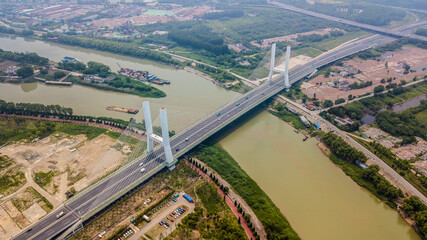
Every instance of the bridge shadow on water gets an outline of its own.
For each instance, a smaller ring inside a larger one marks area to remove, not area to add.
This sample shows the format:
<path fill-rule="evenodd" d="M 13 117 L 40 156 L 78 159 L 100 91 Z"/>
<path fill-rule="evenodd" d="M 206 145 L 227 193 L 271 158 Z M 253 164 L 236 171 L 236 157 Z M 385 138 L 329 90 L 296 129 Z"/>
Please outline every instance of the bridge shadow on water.
<path fill-rule="evenodd" d="M 257 106 L 253 108 L 238 118 L 231 122 L 226 126 L 205 140 L 196 147 L 194 148 L 190 151 L 190 155 L 194 154 L 196 152 L 202 148 L 206 146 L 210 146 L 214 145 L 218 143 L 222 140 L 227 137 L 242 126 L 254 118 L 259 114 L 264 111 L 266 111 L 267 107 L 272 100 L 272 98 L 270 98 L 265 101 Z"/>

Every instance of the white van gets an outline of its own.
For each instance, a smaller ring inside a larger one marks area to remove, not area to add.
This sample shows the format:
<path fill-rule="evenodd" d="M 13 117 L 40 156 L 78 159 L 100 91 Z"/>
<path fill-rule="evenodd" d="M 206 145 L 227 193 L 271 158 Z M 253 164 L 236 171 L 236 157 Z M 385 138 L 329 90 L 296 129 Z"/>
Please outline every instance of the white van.
<path fill-rule="evenodd" d="M 147 169 L 143 168 L 140 170 L 141 173 L 145 171 Z"/>

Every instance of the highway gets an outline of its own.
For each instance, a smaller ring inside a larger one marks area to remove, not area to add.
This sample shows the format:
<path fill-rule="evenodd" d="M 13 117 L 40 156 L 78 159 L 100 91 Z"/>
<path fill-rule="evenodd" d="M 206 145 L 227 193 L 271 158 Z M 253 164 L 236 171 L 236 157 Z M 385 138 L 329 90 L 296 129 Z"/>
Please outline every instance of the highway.
<path fill-rule="evenodd" d="M 54 237 L 74 224 L 85 220 L 92 216 L 100 210 L 159 171 L 166 167 L 162 146 L 157 146 L 152 153 L 143 156 L 125 165 L 115 172 L 79 193 L 56 210 L 45 216 L 42 220 L 27 228 L 13 239 L 21 240 L 34 239 L 46 240 Z M 272 83 L 262 85 L 243 95 L 206 116 L 180 133 L 171 138 L 171 145 L 174 157 L 178 158 L 210 136 L 220 130 L 228 124 L 267 99 L 275 95 L 284 89 L 283 76 L 274 78 Z M 321 55 L 306 64 L 295 67 L 290 72 L 289 77 L 291 85 L 313 72 L 315 69 L 357 52 L 393 41 L 394 38 L 378 35 L 374 35 L 356 41 Z M 64 215 L 57 219 L 57 214 L 63 210 Z M 140 172 L 140 168 L 146 168 L 144 172 Z"/>
<path fill-rule="evenodd" d="M 341 23 L 354 26 L 371 31 L 389 36 L 396 37 L 406 37 L 415 39 L 423 41 L 427 41 L 427 37 L 416 35 L 410 32 L 397 31 L 394 29 L 388 29 L 374 26 L 353 21 L 335 17 L 307 10 L 290 5 L 273 1 L 269 1 L 269 3 L 277 7 L 291 11 L 307 15 L 324 19 Z"/>

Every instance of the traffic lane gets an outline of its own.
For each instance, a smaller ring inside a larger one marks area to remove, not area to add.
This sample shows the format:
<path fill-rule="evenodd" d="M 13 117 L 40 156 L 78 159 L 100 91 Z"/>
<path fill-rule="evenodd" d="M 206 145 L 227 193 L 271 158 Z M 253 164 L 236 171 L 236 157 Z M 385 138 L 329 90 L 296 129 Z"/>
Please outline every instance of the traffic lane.
<path fill-rule="evenodd" d="M 44 217 L 37 225 L 31 226 L 27 229 L 32 229 L 31 231 L 25 230 L 27 231 L 23 232 L 15 237 L 15 239 L 22 239 L 24 240 L 28 239 L 32 236 L 51 224 L 52 221 L 57 221 L 58 219 L 56 218 L 57 214 L 59 214 L 62 210 L 64 213 L 64 217 L 71 212 L 70 210 L 63 208 L 61 208 L 57 210 Z"/>
<path fill-rule="evenodd" d="M 160 165 L 158 161 L 154 160 L 149 163 L 145 165 L 146 171 L 143 173 L 140 172 L 140 167 L 130 174 L 122 176 L 122 180 L 115 183 L 111 185 L 102 192 L 101 193 L 91 197 L 90 199 L 84 199 L 85 203 L 81 205 L 77 208 L 83 215 L 88 213 L 100 205 L 109 198 L 122 190 L 133 183 L 140 179 L 146 175 L 152 170 Z"/>
<path fill-rule="evenodd" d="M 49 239 L 53 237 L 58 234 L 61 229 L 64 229 L 70 226 L 79 220 L 73 217 L 75 216 L 71 215 L 70 215 L 62 217 L 54 226 L 53 226 L 46 231 L 45 231 L 38 235 L 30 239 L 33 240 L 44 240 Z"/>
<path fill-rule="evenodd" d="M 305 68 L 301 68 L 298 72 L 294 72 L 292 71 L 291 73 L 296 75 L 300 72 L 305 71 L 309 72 L 309 67 Z M 110 180 L 106 182 L 104 182 L 105 185 L 100 185 L 98 189 L 101 193 L 105 186 L 106 185 L 107 185 Z M 329 57 L 330 58 L 334 56 L 330 54 L 326 54 L 325 57 L 322 58 L 323 61 L 327 61 Z M 230 110 L 227 108 L 225 109 L 227 113 L 228 112 L 233 111 L 233 108 L 231 107 Z M 259 97 L 259 92 L 255 90 L 254 95 L 257 96 L 258 94 Z M 206 119 L 207 122 L 214 120 L 211 118 L 213 117 Z M 89 195 L 93 196 L 93 194 L 97 195 L 96 191 L 94 192 L 93 192 Z M 132 171 L 132 167 L 132 166 L 125 170 Z M 248 103 L 252 103 L 259 99 L 255 99 L 251 102 L 248 101 Z M 123 179 L 122 176 L 124 174 L 118 174 L 119 177 Z M 263 89 L 255 89 L 258 90 L 265 90 Z M 177 139 L 182 141 L 182 138 Z M 206 133 L 204 130 L 202 134 L 203 136 L 203 133 Z M 321 61 L 316 61 L 316 63 L 320 62 Z M 218 127 L 221 124 L 217 124 Z M 136 165 L 136 164 L 133 167 L 134 169 Z M 251 94 L 251 99 L 253 98 Z M 229 120 L 229 119 L 230 118 L 226 119 Z M 256 93 L 257 95 L 255 95 Z M 215 125 L 214 127 L 216 127 Z M 191 132 L 193 132 L 192 130 Z"/>
<path fill-rule="evenodd" d="M 403 184 L 403 186 L 407 187 L 413 194 L 417 196 L 426 204 L 427 204 L 427 198 L 420 192 L 397 173 L 389 166 L 380 159 L 374 154 L 365 148 L 360 144 L 358 142 L 351 138 L 347 138 L 347 135 L 339 130 L 339 129 L 330 123 L 328 122 L 324 122 L 332 129 L 334 129 L 337 134 L 346 139 L 349 141 L 360 150 L 371 158 L 379 165 L 396 179 L 399 183 Z"/>
<path fill-rule="evenodd" d="M 97 198 L 100 196 L 98 195 L 94 195 L 96 196 L 90 195 L 92 196 L 86 196 L 82 198 L 80 202 L 84 203 L 80 205 L 73 211 L 78 211 L 80 215 L 81 214 L 88 213 L 89 211 L 93 209 L 94 203 L 89 201 L 94 199 L 92 198 Z M 45 236 L 45 232 L 50 233 L 56 229 L 57 229 L 63 226 L 64 225 L 59 224 L 51 225 L 56 222 L 58 223 L 64 220 L 62 220 L 62 219 L 58 221 L 54 215 L 55 218 L 51 217 L 44 220 L 49 224 L 45 225 L 40 225 L 40 227 L 39 232 L 44 231 L 39 235 L 44 236 Z M 149 168 L 150 170 L 154 168 L 156 166 L 150 166 Z M 78 217 L 74 217 L 74 219 L 78 219 Z M 100 192 L 104 195 L 105 197 L 104 192 Z M 116 184 L 119 186 L 120 182 Z M 25 238 L 21 238 L 23 239 L 27 239 L 25 235 Z"/>

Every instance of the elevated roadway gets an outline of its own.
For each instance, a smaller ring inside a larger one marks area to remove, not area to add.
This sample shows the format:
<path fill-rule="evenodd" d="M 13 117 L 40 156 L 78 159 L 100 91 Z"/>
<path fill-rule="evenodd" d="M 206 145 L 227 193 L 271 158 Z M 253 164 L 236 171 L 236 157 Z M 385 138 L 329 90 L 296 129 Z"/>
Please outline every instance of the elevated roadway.
<path fill-rule="evenodd" d="M 423 41 L 427 41 L 427 37 L 416 35 L 411 32 L 404 32 L 393 29 L 388 29 L 361 23 L 332 16 L 315 12 L 300 8 L 290 5 L 278 2 L 273 1 L 269 1 L 269 3 L 277 7 L 291 11 L 307 15 L 324 19 L 341 23 L 354 26 L 388 36 L 400 38 L 401 37 L 406 37 L 415 39 Z"/>
<path fill-rule="evenodd" d="M 79 193 L 56 210 L 47 215 L 40 221 L 31 226 L 14 238 L 18 240 L 36 239 L 41 240 L 51 239 L 76 223 L 83 222 L 135 187 L 166 167 L 163 149 L 159 145 L 152 153 L 143 156 L 125 165 L 115 172 Z M 284 89 L 283 77 L 277 77 L 269 84 L 264 84 L 241 96 L 206 116 L 180 133 L 171 138 L 171 145 L 174 157 L 178 158 L 190 150 L 204 140 L 267 99 L 275 95 Z M 356 41 L 321 55 L 306 64 L 290 69 L 289 79 L 291 84 L 300 80 L 314 71 L 315 69 L 357 52 L 391 42 L 395 38 L 378 35 L 373 35 Z M 57 218 L 57 213 L 64 212 L 62 217 Z M 145 168 L 144 173 L 139 170 Z"/>

